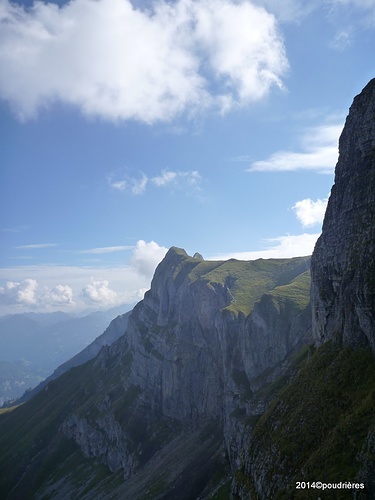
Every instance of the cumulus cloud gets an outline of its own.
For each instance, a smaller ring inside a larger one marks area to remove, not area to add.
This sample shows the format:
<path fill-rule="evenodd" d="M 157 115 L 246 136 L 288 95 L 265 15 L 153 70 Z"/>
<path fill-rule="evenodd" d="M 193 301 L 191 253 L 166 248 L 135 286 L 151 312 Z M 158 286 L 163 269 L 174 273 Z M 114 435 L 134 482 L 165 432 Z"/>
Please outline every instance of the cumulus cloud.
<path fill-rule="evenodd" d="M 306 233 L 299 235 L 292 235 L 282 236 L 266 240 L 267 246 L 263 250 L 244 252 L 236 252 L 216 255 L 209 258 L 213 260 L 226 260 L 232 258 L 243 260 L 255 260 L 261 258 L 265 259 L 274 258 L 288 258 L 311 255 L 313 251 L 316 241 L 320 234 L 307 234 Z"/>
<path fill-rule="evenodd" d="M 156 242 L 152 241 L 148 243 L 143 240 L 139 240 L 134 251 L 130 262 L 133 267 L 141 274 L 151 279 L 157 265 L 164 257 L 168 249 L 163 246 L 159 246 Z"/>
<path fill-rule="evenodd" d="M 109 287 L 109 282 L 106 280 L 97 280 L 91 279 L 93 280 L 82 289 L 83 296 L 89 301 L 87 302 L 93 302 L 102 305 L 114 305 L 119 303 L 119 298 L 117 293 Z"/>
<path fill-rule="evenodd" d="M 344 125 L 324 125 L 308 129 L 300 138 L 300 147 L 301 151 L 279 151 L 273 154 L 267 159 L 253 162 L 247 170 L 249 172 L 259 171 L 263 172 L 272 171 L 284 171 L 311 170 L 319 173 L 328 174 L 332 174 L 338 158 L 338 139 Z"/>
<path fill-rule="evenodd" d="M 73 297 L 73 291 L 71 287 L 67 285 L 58 285 L 50 289 L 46 289 L 43 297 L 43 301 L 47 304 L 66 304 L 64 305 L 74 304 Z"/>
<path fill-rule="evenodd" d="M 129 262 L 129 269 L 126 271 L 138 274 L 142 278 L 137 280 L 139 284 L 143 283 L 145 279 L 149 283 L 159 262 L 163 259 L 167 251 L 167 248 L 159 245 L 154 241 L 146 242 L 143 240 L 139 240 L 134 248 L 132 255 Z M 92 278 L 89 284 L 82 289 L 83 295 L 86 301 L 95 303 L 102 306 L 111 306 L 126 302 L 129 302 L 141 299 L 147 288 L 141 286 L 137 289 L 116 291 L 110 288 L 108 280 L 96 280 Z M 125 275 L 124 277 L 124 285 L 125 283 Z"/>
<path fill-rule="evenodd" d="M 159 121 L 169 121 L 182 113 L 192 114 L 211 107 L 224 112 L 263 98 L 274 87 L 283 87 L 282 79 L 288 67 L 284 44 L 274 16 L 248 0 L 201 0 L 153 1 L 148 9 L 137 9 L 127 0 L 73 0 L 61 6 L 54 3 L 35 2 L 30 9 L 4 0 L 0 12 L 1 31 L 0 38 L 0 96 L 10 103 L 21 119 L 29 119 L 53 102 L 61 102 L 78 107 L 84 115 L 97 116 L 110 120 L 136 120 L 150 124 Z"/>
<path fill-rule="evenodd" d="M 69 304 L 74 304 L 73 297 L 73 291 L 71 287 L 59 284 L 51 288 L 46 286 L 42 287 L 36 279 L 27 278 L 19 282 L 8 281 L 4 286 L 0 287 L 0 302 L 2 305 L 22 307 L 42 308 L 47 308 L 52 305 Z"/>
<path fill-rule="evenodd" d="M 114 190 L 129 192 L 135 195 L 141 195 L 145 193 L 147 186 L 153 186 L 159 188 L 163 188 L 169 186 L 182 189 L 186 188 L 198 190 L 201 177 L 198 171 L 175 171 L 164 169 L 159 175 L 150 177 L 143 173 L 141 173 L 141 178 L 132 177 L 128 177 L 124 179 L 118 180 L 109 179 L 109 184 Z"/>
<path fill-rule="evenodd" d="M 120 304 L 131 304 L 142 299 L 145 291 L 149 289 L 152 276 L 157 265 L 163 258 L 167 249 L 153 241 L 149 242 L 140 239 L 134 246 L 124 248 L 133 250 L 131 256 L 126 259 L 123 266 L 113 266 L 99 267 L 93 266 L 33 265 L 18 266 L 7 268 L 0 268 L 0 314 L 15 313 L 30 310 L 48 312 L 54 310 L 63 310 L 69 312 L 83 309 L 89 306 L 98 309 L 108 308 Z M 116 251 L 121 247 L 99 247 L 94 250 L 105 255 L 111 251 Z"/>
<path fill-rule="evenodd" d="M 328 201 L 328 198 L 323 199 L 318 199 L 314 201 L 309 198 L 296 202 L 292 208 L 296 214 L 297 218 L 301 223 L 303 227 L 310 227 L 323 222 L 324 217 Z"/>
<path fill-rule="evenodd" d="M 4 286 L 0 287 L 0 300 L 2 304 L 9 305 L 15 305 L 32 306 L 37 303 L 36 291 L 38 286 L 38 282 L 33 279 L 24 279 L 23 281 L 19 282 L 8 281 Z"/>

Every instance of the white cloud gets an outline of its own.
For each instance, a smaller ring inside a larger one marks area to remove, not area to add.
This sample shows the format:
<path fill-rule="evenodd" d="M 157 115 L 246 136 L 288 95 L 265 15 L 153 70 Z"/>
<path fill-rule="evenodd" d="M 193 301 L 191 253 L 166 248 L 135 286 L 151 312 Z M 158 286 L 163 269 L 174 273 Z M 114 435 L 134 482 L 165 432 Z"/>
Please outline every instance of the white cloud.
<path fill-rule="evenodd" d="M 104 254 L 116 252 L 121 251 L 131 250 L 134 249 L 134 246 L 112 246 L 108 247 L 99 247 L 85 250 L 81 250 L 80 253 L 91 254 Z"/>
<path fill-rule="evenodd" d="M 11 305 L 32 306 L 37 303 L 36 292 L 38 286 L 38 282 L 36 280 L 28 278 L 23 280 L 19 282 L 8 281 L 5 285 L 0 287 L 0 303 L 6 305 Z"/>
<path fill-rule="evenodd" d="M 165 170 L 164 169 L 160 175 L 152 178 L 151 181 L 158 187 L 167 185 L 168 184 L 175 181 L 178 174 L 179 173 L 171 171 Z"/>
<path fill-rule="evenodd" d="M 201 177 L 198 171 L 192 171 L 182 172 L 178 171 L 162 170 L 161 175 L 153 177 L 149 180 L 158 187 L 163 187 L 172 184 L 176 186 L 179 184 L 183 186 L 185 184 L 192 186 L 196 186 L 201 181 Z"/>
<path fill-rule="evenodd" d="M 36 2 L 30 9 L 4 0 L 0 12 L 1 27 L 0 42 L 0 96 L 10 103 L 21 119 L 29 119 L 53 102 L 61 102 L 78 107 L 85 114 L 111 120 L 136 120 L 150 124 L 159 121 L 169 121 L 182 113 L 193 114 L 212 107 L 225 111 L 263 98 L 273 86 L 282 87 L 282 78 L 288 67 L 283 41 L 278 30 L 275 17 L 259 6 L 255 6 L 248 0 L 179 0 L 173 3 L 161 0 L 153 2 L 148 10 L 135 9 L 129 0 L 74 0 L 61 6 L 51 3 Z M 118 184 L 116 189 L 122 189 L 123 184 Z"/>
<path fill-rule="evenodd" d="M 301 223 L 303 227 L 310 227 L 317 224 L 321 224 L 323 221 L 328 201 L 328 198 L 324 199 L 318 199 L 314 201 L 309 198 L 296 202 L 292 208 L 296 214 L 297 218 Z"/>
<path fill-rule="evenodd" d="M 55 247 L 58 245 L 54 243 L 43 243 L 41 244 L 31 244 L 21 245 L 14 247 L 17 249 L 41 249 L 46 248 Z"/>
<path fill-rule="evenodd" d="M 249 172 L 259 171 L 263 172 L 272 171 L 284 171 L 311 170 L 320 173 L 329 174 L 333 173 L 338 157 L 338 139 L 342 130 L 343 126 L 335 124 L 336 125 L 324 125 L 307 129 L 300 139 L 301 148 L 301 152 L 287 151 L 279 151 L 273 154 L 267 159 L 253 162 L 247 170 Z"/>
<path fill-rule="evenodd" d="M 106 280 L 93 280 L 83 288 L 82 291 L 84 296 L 89 302 L 93 302 L 97 304 L 111 306 L 120 303 L 118 295 L 115 291 L 109 288 L 109 282 Z"/>
<path fill-rule="evenodd" d="M 330 47 L 334 49 L 339 51 L 343 51 L 352 45 L 354 40 L 354 35 L 350 29 L 339 29 L 341 30 L 337 31 L 333 39 L 330 44 Z"/>
<path fill-rule="evenodd" d="M 15 233 L 19 233 L 24 231 L 30 227 L 25 225 L 19 225 L 21 226 L 17 226 L 8 228 L 2 228 L 1 231 L 6 232 Z"/>
<path fill-rule="evenodd" d="M 265 259 L 274 258 L 288 258 L 311 255 L 313 251 L 316 241 L 320 234 L 307 234 L 305 233 L 301 235 L 288 235 L 266 240 L 268 244 L 267 248 L 258 251 L 240 252 L 235 252 L 223 254 L 219 254 L 208 258 L 214 260 L 226 260 L 232 258 L 240 260 L 255 260 L 261 258 Z"/>
<path fill-rule="evenodd" d="M 150 279 L 152 276 L 157 265 L 164 257 L 168 249 L 162 246 L 159 246 L 156 242 L 152 241 L 148 243 L 143 240 L 139 240 L 133 253 L 130 263 L 140 274 L 145 276 Z"/>
<path fill-rule="evenodd" d="M 39 282 L 35 279 L 27 278 L 19 282 L 7 282 L 4 286 L 0 287 L 0 304 L 7 306 L 16 306 L 16 310 L 23 307 L 35 309 L 47 305 L 73 304 L 73 292 L 72 288 L 66 285 L 58 285 L 51 288 L 46 287 L 46 286 L 41 289 Z"/>
<path fill-rule="evenodd" d="M 56 304 L 58 305 L 63 304 L 67 305 L 74 304 L 73 297 L 73 291 L 71 287 L 67 285 L 58 285 L 50 289 L 46 288 L 44 295 L 42 300 L 46 303 L 51 304 Z"/>
<path fill-rule="evenodd" d="M 148 181 L 148 177 L 144 174 L 143 173 L 141 179 L 137 180 L 138 179 L 132 179 L 131 186 L 131 191 L 134 195 L 138 195 L 143 194 L 146 188 Z"/>
<path fill-rule="evenodd" d="M 126 189 L 127 185 L 126 181 L 125 180 L 113 181 L 110 178 L 109 181 L 108 181 L 111 187 L 116 190 L 122 191 Z"/>
<path fill-rule="evenodd" d="M 141 178 L 131 177 L 114 181 L 113 179 L 109 178 L 109 183 L 111 187 L 120 191 L 126 191 L 136 195 L 140 195 L 144 194 L 148 185 L 152 185 L 158 188 L 164 188 L 168 186 L 172 186 L 176 188 L 184 188 L 186 187 L 197 190 L 201 179 L 201 177 L 198 171 L 175 171 L 164 169 L 159 175 L 150 177 L 143 173 L 141 173 Z"/>
<path fill-rule="evenodd" d="M 51 265 L 27 265 L 0 269 L 0 314 L 21 312 L 30 310 L 48 312 L 54 310 L 61 310 L 69 312 L 85 309 L 88 304 L 99 309 L 122 303 L 130 304 L 141 300 L 146 290 L 149 289 L 152 276 L 157 265 L 163 258 L 167 249 L 152 241 L 148 242 L 141 240 L 133 247 L 133 252 L 130 258 L 120 267 L 71 266 Z"/>

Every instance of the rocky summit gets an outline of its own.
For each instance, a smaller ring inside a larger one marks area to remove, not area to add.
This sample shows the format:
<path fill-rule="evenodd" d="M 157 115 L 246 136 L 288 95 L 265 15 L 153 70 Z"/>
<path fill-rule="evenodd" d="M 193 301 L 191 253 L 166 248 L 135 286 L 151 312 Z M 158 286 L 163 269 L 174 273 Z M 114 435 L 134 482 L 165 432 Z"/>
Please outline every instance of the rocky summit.
<path fill-rule="evenodd" d="M 371 499 L 375 494 L 375 444 L 374 281 L 375 105 L 375 80 L 354 100 L 340 140 L 340 155 L 321 237 L 312 258 L 312 294 L 310 303 L 310 257 L 248 261 L 207 261 L 198 253 L 191 257 L 182 249 L 172 247 L 156 270 L 150 289 L 129 315 L 123 333 L 110 345 L 104 345 L 94 358 L 78 357 L 83 361 L 47 384 L 30 401 L 0 413 L 0 497 L 6 499 L 187 499 L 237 499 L 344 498 Z M 358 489 L 332 489 L 328 492 L 296 489 L 297 481 L 339 484 L 350 481 L 363 485 Z"/>

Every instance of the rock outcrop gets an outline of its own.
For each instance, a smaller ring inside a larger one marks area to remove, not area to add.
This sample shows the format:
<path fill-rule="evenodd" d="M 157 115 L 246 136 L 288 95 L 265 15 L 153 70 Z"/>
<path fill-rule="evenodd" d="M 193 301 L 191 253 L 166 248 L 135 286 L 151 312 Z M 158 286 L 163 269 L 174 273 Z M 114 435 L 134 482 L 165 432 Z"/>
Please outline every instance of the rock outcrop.
<path fill-rule="evenodd" d="M 314 336 L 319 344 L 333 338 L 339 339 L 346 345 L 370 345 L 375 353 L 375 79 L 373 79 L 354 100 L 339 142 L 339 157 L 335 172 L 335 181 L 330 197 L 324 221 L 322 234 L 316 245 L 312 259 L 312 299 Z"/>

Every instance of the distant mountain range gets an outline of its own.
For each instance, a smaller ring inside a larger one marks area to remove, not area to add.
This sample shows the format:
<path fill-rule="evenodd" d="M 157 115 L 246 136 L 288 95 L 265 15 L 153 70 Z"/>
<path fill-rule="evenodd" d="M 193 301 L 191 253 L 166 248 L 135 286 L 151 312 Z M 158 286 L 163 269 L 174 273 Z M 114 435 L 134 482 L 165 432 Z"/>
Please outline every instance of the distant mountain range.
<path fill-rule="evenodd" d="M 132 305 L 124 305 L 105 311 L 92 312 L 83 316 L 73 315 L 62 312 L 44 313 L 27 313 L 7 315 L 0 317 L 0 406 L 7 401 L 18 398 L 28 389 L 33 388 L 52 373 L 57 367 L 75 355 L 95 340 L 105 330 L 112 319 L 130 309 Z"/>

